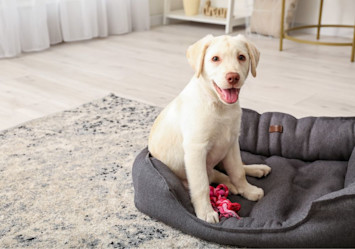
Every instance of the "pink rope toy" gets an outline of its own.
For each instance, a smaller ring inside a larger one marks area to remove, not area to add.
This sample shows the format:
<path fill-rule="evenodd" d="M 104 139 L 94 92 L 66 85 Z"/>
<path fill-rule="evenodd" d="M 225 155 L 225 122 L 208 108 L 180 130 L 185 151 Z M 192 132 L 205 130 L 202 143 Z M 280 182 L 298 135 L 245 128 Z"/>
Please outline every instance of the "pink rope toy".
<path fill-rule="evenodd" d="M 227 198 L 229 191 L 227 186 L 223 184 L 219 184 L 216 188 L 210 186 L 210 198 L 211 204 L 214 210 L 219 213 L 219 218 L 226 217 L 226 218 L 233 217 L 240 219 L 240 216 L 236 213 L 240 210 L 241 206 L 239 203 L 233 203 L 229 200 Z"/>

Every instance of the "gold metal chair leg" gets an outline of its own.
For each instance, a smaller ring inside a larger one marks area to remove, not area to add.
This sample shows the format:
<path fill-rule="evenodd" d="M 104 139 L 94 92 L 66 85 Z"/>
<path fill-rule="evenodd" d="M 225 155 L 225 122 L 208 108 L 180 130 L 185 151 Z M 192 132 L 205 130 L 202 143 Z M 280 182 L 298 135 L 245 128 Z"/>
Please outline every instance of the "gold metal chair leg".
<path fill-rule="evenodd" d="M 320 4 L 319 15 L 318 21 L 317 34 L 317 40 L 321 39 L 320 38 L 320 32 L 321 24 L 322 14 L 323 4 L 323 0 L 320 0 Z"/>
<path fill-rule="evenodd" d="M 323 25 L 321 24 L 323 5 L 324 0 L 320 0 L 320 6 L 318 20 L 318 25 L 308 25 L 289 28 L 286 31 L 284 27 L 285 9 L 285 1 L 287 0 L 282 0 L 281 16 L 280 25 L 280 37 L 279 50 L 282 51 L 283 49 L 283 39 L 285 39 L 293 41 L 300 43 L 313 44 L 321 45 L 338 46 L 352 46 L 351 57 L 351 62 L 354 62 L 355 56 L 355 25 L 343 25 L 329 24 Z M 348 42 L 344 43 L 330 42 L 312 41 L 300 39 L 292 36 L 287 33 L 289 32 L 302 29 L 313 28 L 317 28 L 317 40 L 319 40 L 320 36 L 320 28 L 323 27 L 330 27 L 353 28 L 354 30 L 353 39 L 352 43 Z"/>
<path fill-rule="evenodd" d="M 281 51 L 283 50 L 283 46 L 284 30 L 284 23 L 285 7 L 285 0 L 282 0 L 281 18 L 280 29 L 280 41 L 279 50 Z"/>
<path fill-rule="evenodd" d="M 351 58 L 351 62 L 354 62 L 355 52 L 355 23 L 354 26 L 354 30 L 353 34 L 352 49 Z"/>

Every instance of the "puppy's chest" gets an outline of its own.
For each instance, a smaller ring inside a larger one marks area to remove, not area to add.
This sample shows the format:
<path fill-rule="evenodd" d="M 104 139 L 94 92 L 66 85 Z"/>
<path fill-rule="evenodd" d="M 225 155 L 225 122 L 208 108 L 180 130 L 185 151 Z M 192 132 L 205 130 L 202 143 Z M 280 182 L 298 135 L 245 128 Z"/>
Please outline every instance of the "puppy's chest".
<path fill-rule="evenodd" d="M 222 160 L 223 160 L 228 152 L 234 144 L 237 139 L 239 132 L 237 124 L 233 124 L 235 125 L 221 127 L 215 133 L 211 135 L 209 142 L 207 157 L 207 162 L 206 162 L 208 167 L 213 167 L 217 164 Z"/>

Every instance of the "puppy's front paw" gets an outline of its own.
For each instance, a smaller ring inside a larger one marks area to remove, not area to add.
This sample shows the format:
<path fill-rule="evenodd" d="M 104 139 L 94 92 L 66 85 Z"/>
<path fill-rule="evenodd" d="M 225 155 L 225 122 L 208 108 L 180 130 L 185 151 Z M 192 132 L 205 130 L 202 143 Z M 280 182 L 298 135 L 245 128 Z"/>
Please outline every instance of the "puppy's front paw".
<path fill-rule="evenodd" d="M 264 193 L 263 189 L 257 187 L 249 184 L 248 183 L 247 187 L 246 187 L 241 191 L 240 192 L 242 196 L 249 200 L 254 201 L 260 200 L 264 195 Z"/>
<path fill-rule="evenodd" d="M 246 174 L 246 175 L 255 177 L 260 178 L 266 176 L 271 172 L 271 168 L 269 166 L 262 164 L 254 164 L 250 165 L 245 165 L 244 167 Z"/>
<path fill-rule="evenodd" d="M 229 182 L 227 183 L 226 184 L 226 185 L 228 188 L 230 192 L 231 193 L 235 195 L 238 194 L 238 191 L 236 187 L 230 182 Z"/>
<path fill-rule="evenodd" d="M 196 214 L 198 218 L 203 220 L 209 223 L 218 223 L 219 221 L 219 216 L 217 212 L 215 212 L 211 207 L 211 209 L 207 211 L 208 210 L 197 212 L 196 213 Z"/>

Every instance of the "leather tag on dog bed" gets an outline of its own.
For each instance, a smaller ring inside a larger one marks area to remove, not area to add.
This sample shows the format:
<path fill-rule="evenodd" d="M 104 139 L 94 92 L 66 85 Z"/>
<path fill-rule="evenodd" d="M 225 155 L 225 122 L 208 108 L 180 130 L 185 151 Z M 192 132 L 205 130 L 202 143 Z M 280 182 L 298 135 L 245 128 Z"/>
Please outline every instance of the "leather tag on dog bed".
<path fill-rule="evenodd" d="M 269 128 L 269 133 L 280 132 L 278 133 L 283 133 L 283 126 L 281 125 L 271 125 Z"/>

